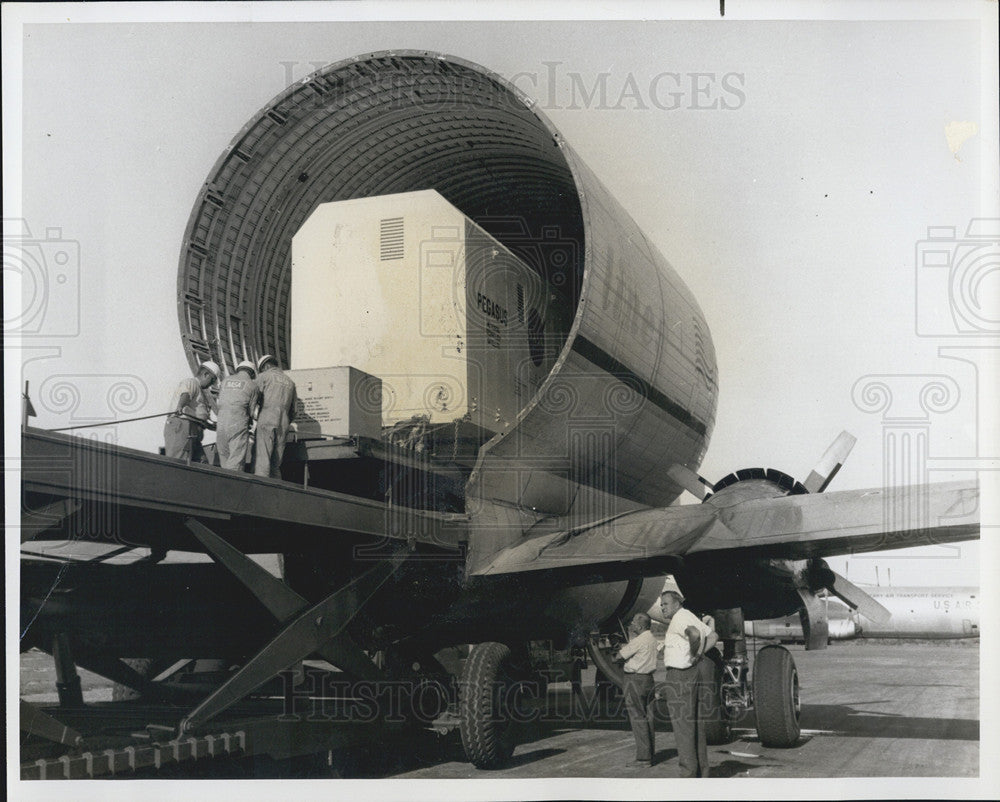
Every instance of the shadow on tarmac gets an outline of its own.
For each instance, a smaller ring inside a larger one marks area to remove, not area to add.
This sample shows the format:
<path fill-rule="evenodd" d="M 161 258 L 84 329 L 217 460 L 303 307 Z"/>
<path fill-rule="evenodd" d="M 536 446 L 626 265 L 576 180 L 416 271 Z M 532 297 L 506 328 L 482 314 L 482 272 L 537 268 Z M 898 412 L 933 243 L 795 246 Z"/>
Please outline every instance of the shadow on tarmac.
<path fill-rule="evenodd" d="M 710 778 L 730 778 L 742 775 L 749 775 L 752 770 L 758 769 L 764 767 L 776 767 L 782 765 L 778 763 L 757 761 L 752 763 L 738 760 L 725 760 L 718 764 L 710 766 Z"/>
<path fill-rule="evenodd" d="M 955 719 L 912 717 L 891 713 L 882 713 L 856 708 L 849 705 L 803 705 L 800 722 L 803 729 L 833 730 L 839 736 L 886 738 L 980 741 L 980 721 L 973 719 Z"/>

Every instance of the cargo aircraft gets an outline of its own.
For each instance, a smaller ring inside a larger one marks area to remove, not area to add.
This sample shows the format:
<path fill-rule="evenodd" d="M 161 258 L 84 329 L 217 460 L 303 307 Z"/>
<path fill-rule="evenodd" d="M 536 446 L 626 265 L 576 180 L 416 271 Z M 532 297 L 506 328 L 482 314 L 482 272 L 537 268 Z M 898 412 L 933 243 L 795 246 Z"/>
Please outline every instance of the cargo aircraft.
<path fill-rule="evenodd" d="M 801 481 L 772 468 L 741 468 L 713 482 L 697 475 L 714 427 L 719 379 L 709 326 L 679 276 L 530 99 L 504 79 L 467 60 L 408 50 L 370 54 L 331 65 L 286 89 L 248 122 L 218 159 L 197 198 L 181 247 L 177 295 L 182 343 L 192 367 L 210 357 L 230 371 L 242 359 L 273 353 L 297 380 L 301 402 L 297 431 L 287 446 L 282 479 L 261 478 L 31 428 L 23 430 L 22 648 L 39 647 L 150 699 L 186 700 L 178 731 L 192 734 L 305 658 L 320 656 L 352 681 L 446 687 L 468 759 L 481 768 L 502 765 L 515 748 L 517 712 L 539 680 L 587 652 L 605 676 L 621 680 L 612 642 L 630 615 L 654 605 L 666 573 L 676 576 L 693 611 L 714 614 L 721 640 L 715 737 L 725 737 L 729 717 L 752 708 L 762 744 L 789 747 L 800 737 L 798 677 L 791 653 L 777 645 L 748 656 L 742 621 L 790 614 L 802 606 L 809 647 L 824 647 L 829 628 L 818 593 L 828 591 L 875 620 L 886 611 L 868 594 L 831 570 L 824 557 L 978 538 L 978 486 L 973 482 L 826 492 L 855 440 L 843 433 Z M 105 552 L 86 560 L 59 557 L 56 543 L 104 543 Z M 281 554 L 280 579 L 252 558 Z M 456 646 L 471 649 L 462 660 L 443 657 Z M 676 503 L 686 490 L 702 503 Z M 148 555 L 124 564 L 125 553 Z"/>

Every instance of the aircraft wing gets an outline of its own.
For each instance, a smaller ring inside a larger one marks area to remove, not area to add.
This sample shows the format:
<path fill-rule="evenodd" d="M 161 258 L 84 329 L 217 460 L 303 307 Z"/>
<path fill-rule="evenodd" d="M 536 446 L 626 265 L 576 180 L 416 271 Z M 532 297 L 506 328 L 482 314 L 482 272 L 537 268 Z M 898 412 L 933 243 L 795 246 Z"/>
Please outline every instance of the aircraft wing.
<path fill-rule="evenodd" d="M 719 495 L 702 504 L 633 511 L 591 525 L 542 534 L 491 556 L 486 563 L 471 570 L 476 576 L 623 562 L 632 562 L 707 553 L 748 558 L 802 559 L 954 542 L 979 538 L 979 488 L 977 482 L 954 482 L 887 489 L 854 490 L 764 498 L 734 499 L 729 503 Z M 650 565 L 650 574 L 660 570 Z"/>

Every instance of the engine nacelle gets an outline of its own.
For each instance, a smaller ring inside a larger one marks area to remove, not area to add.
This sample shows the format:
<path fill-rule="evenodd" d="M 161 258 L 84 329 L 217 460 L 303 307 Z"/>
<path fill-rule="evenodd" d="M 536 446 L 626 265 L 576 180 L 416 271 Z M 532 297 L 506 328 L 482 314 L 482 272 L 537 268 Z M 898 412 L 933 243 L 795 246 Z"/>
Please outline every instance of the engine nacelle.
<path fill-rule="evenodd" d="M 624 581 L 598 583 L 567 588 L 558 592 L 544 610 L 542 615 L 566 625 L 570 632 L 571 640 L 581 642 L 592 632 L 599 629 L 617 628 L 619 621 L 626 625 L 635 613 L 649 611 L 653 607 L 658 608 L 657 600 L 663 583 L 663 577 L 649 577 Z"/>

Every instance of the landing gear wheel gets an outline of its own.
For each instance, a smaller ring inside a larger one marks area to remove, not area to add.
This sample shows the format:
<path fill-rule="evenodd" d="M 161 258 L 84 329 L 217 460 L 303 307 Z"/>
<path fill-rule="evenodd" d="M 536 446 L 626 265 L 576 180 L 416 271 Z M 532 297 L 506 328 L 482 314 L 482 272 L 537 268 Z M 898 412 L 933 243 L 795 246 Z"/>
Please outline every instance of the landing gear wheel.
<path fill-rule="evenodd" d="M 730 710 L 724 704 L 722 693 L 722 679 L 724 674 L 722 658 L 715 649 L 705 654 L 705 659 L 711 660 L 713 664 L 713 682 L 711 688 L 711 698 L 708 704 L 709 717 L 706 723 L 706 737 L 708 745 L 721 745 L 730 743 L 732 739 Z"/>
<path fill-rule="evenodd" d="M 459 696 L 459 719 L 461 739 L 466 756 L 477 768 L 488 769 L 501 767 L 511 756 L 515 745 L 514 719 L 518 709 L 518 698 L 522 692 L 521 683 L 516 680 L 510 647 L 494 642 L 484 642 L 474 646 L 462 672 Z"/>
<path fill-rule="evenodd" d="M 793 746 L 798 740 L 801 732 L 799 719 L 800 711 L 799 686 L 797 671 L 791 654 L 782 646 L 766 646 L 757 653 L 753 678 L 754 702 L 758 734 L 761 744 L 766 747 L 785 748 Z"/>

